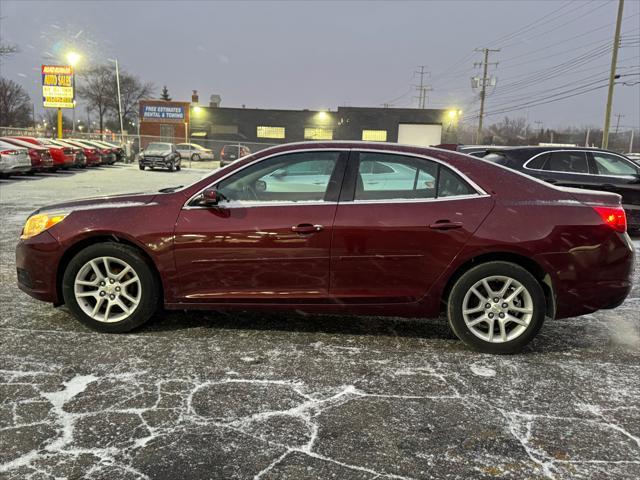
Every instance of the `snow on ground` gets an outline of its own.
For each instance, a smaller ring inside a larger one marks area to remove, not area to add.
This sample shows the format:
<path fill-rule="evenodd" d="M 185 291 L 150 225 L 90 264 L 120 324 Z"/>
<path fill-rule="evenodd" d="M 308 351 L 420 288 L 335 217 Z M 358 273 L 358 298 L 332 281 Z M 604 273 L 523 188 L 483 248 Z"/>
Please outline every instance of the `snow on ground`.
<path fill-rule="evenodd" d="M 92 195 L 138 191 L 188 183 L 202 176 L 205 171 L 142 172 L 128 165 L 0 182 L 0 301 L 0 479 L 84 478 L 153 479 L 225 478 L 354 479 L 482 478 L 634 479 L 640 477 L 640 270 L 636 272 L 636 287 L 622 307 L 579 318 L 549 322 L 525 354 L 500 357 L 473 353 L 452 337 L 442 320 L 429 321 L 314 315 L 210 312 L 164 313 L 142 330 L 121 336 L 94 333 L 73 320 L 64 308 L 57 309 L 29 298 L 15 287 L 14 247 L 25 217 L 39 205 Z"/>

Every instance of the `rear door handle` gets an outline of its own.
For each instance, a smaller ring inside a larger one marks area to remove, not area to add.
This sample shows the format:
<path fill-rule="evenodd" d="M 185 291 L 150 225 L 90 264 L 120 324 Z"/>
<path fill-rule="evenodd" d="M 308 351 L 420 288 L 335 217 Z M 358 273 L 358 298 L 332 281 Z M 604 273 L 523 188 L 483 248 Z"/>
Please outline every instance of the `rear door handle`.
<path fill-rule="evenodd" d="M 291 229 L 294 232 L 302 234 L 306 234 L 318 232 L 324 229 L 323 225 L 315 224 L 314 225 L 305 223 L 306 224 L 300 224 L 296 226 L 292 226 Z"/>
<path fill-rule="evenodd" d="M 551 184 L 557 184 L 558 182 L 558 180 L 551 178 L 545 178 L 544 181 Z"/>
<path fill-rule="evenodd" d="M 442 230 L 449 230 L 453 229 L 462 228 L 463 225 L 462 222 L 451 222 L 447 220 L 440 220 L 436 222 L 429 225 L 429 228 L 433 229 Z"/>

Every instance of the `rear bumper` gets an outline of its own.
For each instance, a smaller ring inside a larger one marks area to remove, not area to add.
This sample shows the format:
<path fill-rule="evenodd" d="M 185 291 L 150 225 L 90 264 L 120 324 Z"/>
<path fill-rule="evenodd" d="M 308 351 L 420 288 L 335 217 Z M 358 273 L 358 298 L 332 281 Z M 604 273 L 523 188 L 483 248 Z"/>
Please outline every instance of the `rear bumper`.
<path fill-rule="evenodd" d="M 32 170 L 31 162 L 30 164 L 20 164 L 16 165 L 6 164 L 0 164 L 0 173 L 4 174 L 21 173 L 26 173 Z"/>
<path fill-rule="evenodd" d="M 551 277 L 556 303 L 556 318 L 564 318 L 587 314 L 602 309 L 615 308 L 623 302 L 631 291 L 634 266 L 634 247 L 628 235 L 612 232 L 605 242 L 597 245 L 574 249 L 569 252 L 542 254 L 533 258 L 544 267 Z"/>
<path fill-rule="evenodd" d="M 61 255 L 61 246 L 50 233 L 45 231 L 38 235 L 26 240 L 20 240 L 16 248 L 16 262 L 18 286 L 22 291 L 39 300 L 54 303 L 60 303 L 56 285 L 56 274 Z"/>
<path fill-rule="evenodd" d="M 624 208 L 627 219 L 627 223 L 630 230 L 636 230 L 640 229 L 640 205 L 635 205 L 623 204 L 623 208 Z"/>

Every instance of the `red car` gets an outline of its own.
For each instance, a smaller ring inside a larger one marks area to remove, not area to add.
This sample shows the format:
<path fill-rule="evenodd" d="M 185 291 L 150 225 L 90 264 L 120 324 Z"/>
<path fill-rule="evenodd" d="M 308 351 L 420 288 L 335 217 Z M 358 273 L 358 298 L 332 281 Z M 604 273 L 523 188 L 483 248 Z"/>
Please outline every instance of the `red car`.
<path fill-rule="evenodd" d="M 75 141 L 71 139 L 65 139 L 64 142 L 75 147 L 82 149 L 86 159 L 86 166 L 98 166 L 102 164 L 102 156 L 98 148 L 89 146 Z"/>
<path fill-rule="evenodd" d="M 73 201 L 43 207 L 27 219 L 17 250 L 18 286 L 33 297 L 57 305 L 65 303 L 80 321 L 101 332 L 124 332 L 144 324 L 160 306 L 170 309 L 248 308 L 416 317 L 447 315 L 452 330 L 463 342 L 480 351 L 496 353 L 516 352 L 534 338 L 546 317 L 558 319 L 618 307 L 630 292 L 635 250 L 626 231 L 625 215 L 617 194 L 559 188 L 497 165 L 451 151 L 366 142 L 295 143 L 262 150 L 187 187 L 171 188 L 152 193 Z"/>
<path fill-rule="evenodd" d="M 56 169 L 52 158 L 48 148 L 35 145 L 30 142 L 27 142 L 10 137 L 0 137 L 0 140 L 18 146 L 28 149 L 28 153 L 31 161 L 31 170 L 30 174 L 33 173 L 47 171 L 55 171 Z"/>
<path fill-rule="evenodd" d="M 36 138 L 24 136 L 19 136 L 15 137 L 12 137 L 35 145 L 48 148 L 53 159 L 55 169 L 56 168 L 69 168 L 75 166 L 75 157 L 71 148 L 60 147 L 52 145 L 46 145 Z"/>

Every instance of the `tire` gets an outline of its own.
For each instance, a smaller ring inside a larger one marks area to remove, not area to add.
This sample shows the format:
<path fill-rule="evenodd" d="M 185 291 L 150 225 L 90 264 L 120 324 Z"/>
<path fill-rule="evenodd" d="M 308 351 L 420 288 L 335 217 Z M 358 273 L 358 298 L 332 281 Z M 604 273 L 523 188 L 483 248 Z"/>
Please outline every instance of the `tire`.
<path fill-rule="evenodd" d="M 172 162 L 170 162 L 168 166 L 168 168 L 169 172 L 173 172 L 174 170 L 174 163 Z"/>
<path fill-rule="evenodd" d="M 175 167 L 176 171 L 180 171 L 181 169 L 181 161 L 179 161 Z"/>
<path fill-rule="evenodd" d="M 452 288 L 448 299 L 447 314 L 449 324 L 455 335 L 468 346 L 480 352 L 496 354 L 510 354 L 519 352 L 537 335 L 545 319 L 546 301 L 542 287 L 535 277 L 525 269 L 516 264 L 500 261 L 494 261 L 479 265 L 465 272 L 456 282 Z M 508 298 L 521 286 L 523 290 L 512 299 Z M 487 290 L 483 283 L 484 279 L 491 290 L 491 295 L 487 295 Z M 500 292 L 507 285 L 504 293 Z"/>
<path fill-rule="evenodd" d="M 139 169 L 141 170 L 145 170 L 145 166 L 143 165 L 139 165 Z"/>
<path fill-rule="evenodd" d="M 198 154 L 194 154 L 191 156 L 191 160 L 194 161 L 200 161 L 201 159 L 200 155 Z"/>
<path fill-rule="evenodd" d="M 66 304 L 75 317 L 82 323 L 97 331 L 109 333 L 121 333 L 130 331 L 147 322 L 158 309 L 160 302 L 160 286 L 157 278 L 148 262 L 139 251 L 132 247 L 112 242 L 107 242 L 92 245 L 82 250 L 74 256 L 66 267 L 62 280 L 62 292 Z M 95 315 L 89 315 L 94 312 L 99 300 L 102 300 Z M 123 305 L 131 311 L 126 311 L 118 305 Z M 76 280 L 84 281 L 84 284 L 77 284 Z M 104 264 L 109 265 L 109 275 Z M 80 294 L 88 294 L 83 296 L 77 296 L 76 291 Z M 125 271 L 124 277 L 117 277 Z"/>

